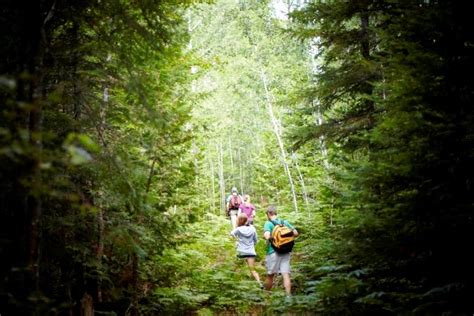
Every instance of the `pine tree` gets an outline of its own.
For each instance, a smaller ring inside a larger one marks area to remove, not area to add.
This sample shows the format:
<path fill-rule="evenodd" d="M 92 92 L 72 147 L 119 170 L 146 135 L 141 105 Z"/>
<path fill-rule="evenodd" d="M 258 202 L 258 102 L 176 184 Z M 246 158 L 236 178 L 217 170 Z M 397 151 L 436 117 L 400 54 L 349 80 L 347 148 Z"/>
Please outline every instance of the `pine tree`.
<path fill-rule="evenodd" d="M 293 17 L 304 27 L 299 33 L 303 37 L 314 37 L 319 44 L 321 66 L 317 75 L 314 95 L 324 112 L 328 123 L 318 126 L 308 126 L 295 132 L 297 142 L 313 141 L 323 135 L 332 140 L 331 151 L 332 176 L 337 186 L 331 197 L 336 199 L 340 215 L 335 219 L 339 227 L 329 238 L 336 240 L 336 245 L 327 256 L 336 260 L 327 262 L 341 264 L 336 273 L 312 272 L 315 277 L 325 276 L 316 291 L 319 297 L 331 299 L 333 304 L 321 307 L 325 314 L 336 313 L 366 314 L 387 311 L 397 313 L 468 312 L 471 308 L 468 298 L 472 290 L 472 274 L 468 266 L 472 264 L 462 245 L 472 225 L 469 207 L 471 174 L 467 167 L 471 161 L 470 145 L 472 112 L 465 107 L 471 101 L 472 80 L 462 80 L 453 73 L 465 74 L 471 67 L 471 48 L 465 45 L 471 37 L 463 5 L 451 2 L 403 3 L 362 1 L 346 2 L 317 2 L 310 3 Z M 339 302 L 335 308 L 333 299 Z"/>

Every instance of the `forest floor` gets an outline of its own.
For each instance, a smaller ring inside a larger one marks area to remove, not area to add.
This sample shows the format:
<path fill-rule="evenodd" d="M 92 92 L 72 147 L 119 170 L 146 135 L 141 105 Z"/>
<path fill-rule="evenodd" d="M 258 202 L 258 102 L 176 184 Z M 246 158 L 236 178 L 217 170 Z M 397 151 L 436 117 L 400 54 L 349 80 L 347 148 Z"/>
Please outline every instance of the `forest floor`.
<path fill-rule="evenodd" d="M 245 261 L 236 257 L 235 240 L 229 235 L 231 228 L 229 219 L 223 216 L 217 216 L 213 214 L 207 214 L 205 220 L 191 225 L 191 229 L 187 231 L 189 242 L 168 254 L 173 261 L 174 268 L 181 272 L 179 283 L 167 292 L 163 292 L 161 304 L 169 302 L 170 305 L 179 301 L 183 310 L 192 315 L 259 315 L 280 313 L 291 315 L 295 307 L 301 312 L 301 308 L 297 308 L 302 296 L 296 292 L 291 303 L 285 302 L 285 293 L 282 284 L 281 276 L 275 277 L 274 288 L 270 291 L 262 290 L 257 282 L 252 277 Z M 262 239 L 264 218 L 260 216 L 255 219 L 255 225 L 259 239 L 257 245 L 256 270 L 263 282 L 265 278 L 265 252 L 266 242 Z M 297 251 L 292 254 L 292 279 L 294 283 L 302 283 L 302 275 L 298 272 L 299 256 Z M 170 300 L 170 296 L 175 298 Z"/>

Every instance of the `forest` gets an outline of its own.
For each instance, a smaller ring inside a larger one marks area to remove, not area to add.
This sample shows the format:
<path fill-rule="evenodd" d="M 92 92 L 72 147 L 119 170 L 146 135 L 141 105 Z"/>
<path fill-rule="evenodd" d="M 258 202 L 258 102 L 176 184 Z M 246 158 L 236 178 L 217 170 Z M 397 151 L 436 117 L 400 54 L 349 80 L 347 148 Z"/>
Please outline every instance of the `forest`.
<path fill-rule="evenodd" d="M 426 315 L 474 315 L 474 262 L 470 247 L 474 226 L 474 131 L 474 35 L 469 1 L 394 0 L 130 0 L 1 0 L 0 12 L 0 316 L 19 315 Z M 291 256 L 291 296 L 285 294 L 283 277 L 275 275 L 273 289 L 261 289 L 243 259 L 238 258 L 227 209 L 229 196 L 233 187 L 255 205 L 255 268 L 262 281 L 266 276 L 267 241 L 263 238 L 269 206 L 278 209 L 278 217 L 288 221 L 299 231 Z"/>

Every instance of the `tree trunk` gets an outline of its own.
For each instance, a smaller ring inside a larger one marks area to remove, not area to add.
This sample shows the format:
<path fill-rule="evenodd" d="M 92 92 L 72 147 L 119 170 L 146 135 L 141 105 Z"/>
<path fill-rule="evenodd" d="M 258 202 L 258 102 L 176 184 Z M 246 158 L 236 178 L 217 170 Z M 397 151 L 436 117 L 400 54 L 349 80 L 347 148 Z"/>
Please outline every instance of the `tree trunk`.
<path fill-rule="evenodd" d="M 233 148 L 231 139 L 229 137 L 228 141 L 229 145 L 229 154 L 230 164 L 231 176 L 233 176 L 234 165 L 233 152 Z"/>
<path fill-rule="evenodd" d="M 31 176 L 29 192 L 28 192 L 26 208 L 27 220 L 28 245 L 27 264 L 27 273 L 29 274 L 27 278 L 26 290 L 33 296 L 39 292 L 40 270 L 40 226 L 42 206 L 41 208 L 41 197 L 42 185 L 40 164 L 41 166 L 42 144 L 41 134 L 42 130 L 42 104 L 45 92 L 44 83 L 44 57 L 47 51 L 47 37 L 44 26 L 47 21 L 50 17 L 49 13 L 45 20 L 41 21 L 40 28 L 38 33 L 39 37 L 34 57 L 29 61 L 28 70 L 32 76 L 28 88 L 28 101 L 31 105 L 31 109 L 28 116 L 28 129 L 29 143 L 33 152 L 29 172 Z M 32 312 L 36 315 L 38 311 L 34 307 Z M 38 15 L 41 11 L 42 10 L 38 10 Z"/>
<path fill-rule="evenodd" d="M 267 109 L 273 126 L 274 133 L 276 137 L 280 150 L 281 160 L 284 167 L 285 172 L 288 178 L 293 199 L 294 211 L 298 213 L 298 207 L 296 194 L 295 190 L 294 183 L 287 161 L 287 156 L 285 148 L 282 140 L 281 133 L 281 129 L 276 118 L 274 114 L 273 109 L 272 103 L 273 103 L 272 97 L 268 88 L 267 79 L 265 74 L 263 70 L 260 70 L 260 74 L 265 93 Z"/>
<path fill-rule="evenodd" d="M 97 227 L 98 231 L 97 244 L 97 249 L 96 256 L 98 263 L 99 269 L 102 269 L 102 261 L 104 250 L 104 231 L 105 227 L 103 207 L 99 207 L 97 215 Z M 105 137 L 105 131 L 106 117 L 105 115 L 109 97 L 108 92 L 108 88 L 104 86 L 103 93 L 103 101 L 100 105 L 100 122 L 98 127 L 99 134 Z M 97 279 L 97 285 L 96 283 L 97 291 L 97 301 L 102 303 L 102 281 L 100 275 Z M 105 146 L 105 139 L 103 139 L 104 144 Z"/>
<path fill-rule="evenodd" d="M 105 226 L 104 221 L 104 215 L 102 207 L 99 207 L 98 213 L 97 213 L 98 235 L 98 242 L 97 253 L 98 265 L 99 269 L 102 269 L 102 260 L 104 252 L 104 230 Z M 99 276 L 97 279 L 97 300 L 99 303 L 102 302 L 102 278 Z"/>
<path fill-rule="evenodd" d="M 327 170 L 331 167 L 330 166 L 328 158 L 328 154 L 324 135 L 323 135 L 319 137 L 320 148 L 321 150 L 321 155 L 323 159 L 323 163 L 326 170 Z M 323 124 L 324 122 L 321 111 L 319 102 L 316 102 L 316 105 L 314 105 L 315 101 L 313 101 L 313 104 L 316 108 L 317 109 L 315 113 L 315 125 L 319 126 Z"/>
<path fill-rule="evenodd" d="M 242 148 L 238 147 L 238 154 L 239 172 L 240 188 L 240 192 L 243 193 L 244 193 L 243 176 L 243 171 L 241 155 L 241 149 Z"/>
<path fill-rule="evenodd" d="M 81 310 L 80 315 L 83 316 L 94 316 L 93 299 L 91 295 L 90 295 L 86 292 L 81 300 Z"/>
<path fill-rule="evenodd" d="M 212 212 L 215 207 L 215 183 L 214 164 L 212 159 L 210 156 L 208 157 L 210 165 L 211 185 L 210 205 L 210 212 Z"/>
<path fill-rule="evenodd" d="M 199 151 L 194 139 L 193 138 L 192 147 L 192 151 L 194 168 L 195 176 L 195 183 L 197 187 L 199 180 L 198 176 L 199 174 L 199 170 L 198 153 Z"/>
<path fill-rule="evenodd" d="M 370 47 L 369 24 L 369 12 L 367 8 L 361 12 L 360 23 L 360 34 L 361 54 L 365 60 L 370 60 L 371 56 L 370 55 Z M 371 80 L 366 80 L 362 89 L 362 92 L 368 95 L 371 95 L 373 91 L 373 86 L 369 81 Z M 365 103 L 367 110 L 374 111 L 375 107 L 374 102 L 370 100 L 366 100 Z"/>
<path fill-rule="evenodd" d="M 73 54 L 71 54 L 72 62 L 71 80 L 73 83 L 73 107 L 72 111 L 74 119 L 78 120 L 80 118 L 81 110 L 81 102 L 79 84 L 79 77 L 78 70 L 79 58 L 80 58 L 78 49 L 74 49 Z M 72 36 L 78 43 L 80 39 L 78 29 L 78 23 L 73 21 L 72 32 Z"/>
<path fill-rule="evenodd" d="M 31 188 L 27 200 L 27 215 L 29 227 L 28 231 L 29 235 L 28 242 L 29 242 L 28 269 L 31 275 L 31 283 L 29 287 L 31 291 L 39 291 L 39 267 L 40 245 L 40 229 L 41 207 L 40 191 L 42 190 L 41 185 L 41 175 L 40 170 L 41 156 L 41 142 L 39 135 L 41 132 L 41 102 L 37 96 L 33 96 L 32 109 L 29 116 L 29 127 L 30 145 L 34 148 L 33 153 L 31 171 Z M 34 95 L 38 94 L 34 91 Z"/>
<path fill-rule="evenodd" d="M 154 173 L 155 166 L 156 162 L 156 160 L 157 159 L 153 158 L 148 177 L 147 181 L 146 190 L 147 195 L 150 192 L 151 184 Z"/>
<path fill-rule="evenodd" d="M 308 197 L 303 176 L 300 170 L 296 155 L 293 152 L 292 154 L 292 161 L 294 164 L 296 168 L 298 175 L 303 194 L 303 196 L 305 203 L 306 207 L 310 206 L 309 205 Z"/>
<path fill-rule="evenodd" d="M 223 151 L 221 143 L 220 145 L 216 145 L 218 153 L 218 172 L 219 180 L 220 200 L 220 205 L 221 209 L 224 213 L 225 215 L 226 210 L 226 206 L 225 185 L 224 177 L 223 158 Z"/>
<path fill-rule="evenodd" d="M 312 65 L 312 74 L 317 74 L 319 70 L 318 71 L 318 66 L 316 62 L 316 56 L 318 52 L 317 41 L 310 42 L 309 54 Z M 322 158 L 323 158 L 323 162 L 325 169 L 329 169 L 329 164 L 327 150 L 324 136 L 320 136 L 319 139 L 320 146 Z M 313 100 L 312 102 L 313 108 L 317 109 L 314 113 L 315 117 L 315 125 L 318 126 L 324 124 L 323 117 L 321 111 L 320 104 L 317 100 Z"/>
<path fill-rule="evenodd" d="M 366 11 L 361 12 L 360 22 L 361 30 L 360 28 L 361 48 L 361 52 L 362 56 L 366 59 L 370 59 L 370 46 L 368 29 L 369 25 L 369 15 L 368 11 L 364 10 Z"/>
<path fill-rule="evenodd" d="M 133 292 L 131 300 L 131 303 L 128 308 L 126 314 L 132 316 L 137 316 L 139 315 L 137 307 L 138 306 L 139 298 L 139 279 L 138 275 L 139 263 L 139 258 L 137 254 L 138 253 L 133 253 L 132 258 L 132 278 L 131 282 L 132 284 Z"/>

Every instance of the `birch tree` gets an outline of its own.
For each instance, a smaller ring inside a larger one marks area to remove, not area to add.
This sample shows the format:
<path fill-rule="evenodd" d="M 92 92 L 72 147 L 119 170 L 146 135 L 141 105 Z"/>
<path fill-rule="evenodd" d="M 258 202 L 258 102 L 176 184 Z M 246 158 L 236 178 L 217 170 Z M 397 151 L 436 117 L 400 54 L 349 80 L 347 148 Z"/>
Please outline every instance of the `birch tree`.
<path fill-rule="evenodd" d="M 280 150 L 280 159 L 283 165 L 285 173 L 288 179 L 293 200 L 294 211 L 298 213 L 298 204 L 293 180 L 287 159 L 287 155 L 285 147 L 283 143 L 281 129 L 277 119 L 275 116 L 272 103 L 273 103 L 273 98 L 269 90 L 267 77 L 264 71 L 260 69 L 260 76 L 263 87 L 265 92 L 265 96 L 266 106 L 268 110 L 268 114 L 270 118 L 273 128 L 274 133 Z"/>

